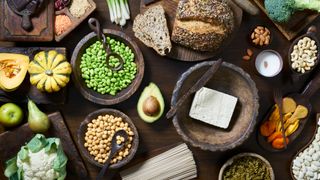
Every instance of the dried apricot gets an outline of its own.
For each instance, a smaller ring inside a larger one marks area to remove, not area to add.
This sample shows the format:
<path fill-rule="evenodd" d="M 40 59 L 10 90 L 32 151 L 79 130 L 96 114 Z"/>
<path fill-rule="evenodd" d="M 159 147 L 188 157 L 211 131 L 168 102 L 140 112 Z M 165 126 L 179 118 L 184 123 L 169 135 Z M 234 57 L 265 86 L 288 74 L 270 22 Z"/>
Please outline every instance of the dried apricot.
<path fill-rule="evenodd" d="M 281 138 L 276 138 L 272 143 L 272 147 L 276 149 L 283 149 L 284 147 L 284 141 L 283 137 L 279 137 Z M 287 137 L 286 139 L 286 144 L 290 143 L 289 142 L 289 140 Z"/>

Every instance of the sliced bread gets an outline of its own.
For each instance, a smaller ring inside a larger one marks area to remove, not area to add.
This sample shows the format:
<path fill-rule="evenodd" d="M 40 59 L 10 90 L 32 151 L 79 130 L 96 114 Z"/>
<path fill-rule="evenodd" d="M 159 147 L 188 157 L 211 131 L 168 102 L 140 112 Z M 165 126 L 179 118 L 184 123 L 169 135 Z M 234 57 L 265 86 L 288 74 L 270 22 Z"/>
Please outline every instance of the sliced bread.
<path fill-rule="evenodd" d="M 170 39 L 169 30 L 168 31 L 167 21 L 165 16 L 165 12 L 162 6 L 160 5 L 155 5 L 157 6 L 153 6 L 148 9 L 142 14 L 137 15 L 134 21 L 133 26 L 133 30 L 135 34 L 136 37 L 146 45 L 146 46 L 151 47 L 159 54 L 163 56 L 170 52 L 172 47 Z"/>

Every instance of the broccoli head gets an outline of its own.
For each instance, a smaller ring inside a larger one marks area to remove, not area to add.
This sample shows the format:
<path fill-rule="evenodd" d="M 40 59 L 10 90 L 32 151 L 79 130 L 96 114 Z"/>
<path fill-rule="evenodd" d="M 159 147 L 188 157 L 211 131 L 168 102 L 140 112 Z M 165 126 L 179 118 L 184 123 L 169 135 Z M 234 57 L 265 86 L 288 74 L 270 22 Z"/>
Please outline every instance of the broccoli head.
<path fill-rule="evenodd" d="M 291 15 L 295 12 L 294 6 L 295 2 L 294 0 L 265 0 L 264 4 L 266 9 L 267 13 L 272 20 L 278 22 L 286 22 L 290 19 Z"/>
<path fill-rule="evenodd" d="M 314 10 L 320 12 L 320 0 L 265 0 L 265 2 L 264 2 L 267 13 L 272 20 L 278 22 L 287 22 L 295 11 L 308 9 L 310 10 Z"/>

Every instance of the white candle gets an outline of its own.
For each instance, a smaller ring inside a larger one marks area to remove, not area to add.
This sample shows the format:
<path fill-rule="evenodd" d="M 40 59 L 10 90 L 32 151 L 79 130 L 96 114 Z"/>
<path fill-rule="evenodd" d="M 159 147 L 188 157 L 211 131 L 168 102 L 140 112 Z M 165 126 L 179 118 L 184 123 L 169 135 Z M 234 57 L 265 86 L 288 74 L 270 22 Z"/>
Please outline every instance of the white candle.
<path fill-rule="evenodd" d="M 258 55 L 256 59 L 255 64 L 257 70 L 262 76 L 269 77 L 273 77 L 280 73 L 282 69 L 283 65 L 282 59 L 280 55 L 276 52 L 272 50 L 265 50 L 258 54 Z"/>

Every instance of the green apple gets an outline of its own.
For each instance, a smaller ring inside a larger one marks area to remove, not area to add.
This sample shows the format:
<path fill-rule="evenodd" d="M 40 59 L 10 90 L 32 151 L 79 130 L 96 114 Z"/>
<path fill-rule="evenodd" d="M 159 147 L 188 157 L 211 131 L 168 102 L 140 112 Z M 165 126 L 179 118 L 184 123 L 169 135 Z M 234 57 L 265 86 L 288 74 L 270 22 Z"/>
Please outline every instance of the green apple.
<path fill-rule="evenodd" d="M 21 123 L 23 119 L 23 112 L 21 108 L 17 105 L 13 103 L 6 103 L 0 107 L 0 122 L 3 126 L 8 127 L 12 127 L 17 125 Z"/>

